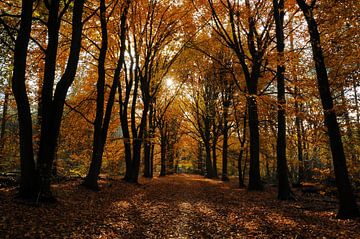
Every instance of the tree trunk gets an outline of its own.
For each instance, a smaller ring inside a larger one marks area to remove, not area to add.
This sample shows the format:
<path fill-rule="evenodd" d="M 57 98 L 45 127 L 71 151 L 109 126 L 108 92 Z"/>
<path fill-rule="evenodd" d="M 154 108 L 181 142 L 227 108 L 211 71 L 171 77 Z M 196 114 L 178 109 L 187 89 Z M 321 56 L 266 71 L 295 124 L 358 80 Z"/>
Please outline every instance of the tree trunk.
<path fill-rule="evenodd" d="M 210 142 L 204 142 L 205 147 L 205 151 L 206 155 L 205 161 L 206 175 L 204 175 L 208 178 L 212 178 L 214 177 L 213 172 L 211 157 L 211 149 Z"/>
<path fill-rule="evenodd" d="M 260 175 L 259 150 L 259 128 L 258 113 L 256 95 L 252 92 L 249 91 L 250 95 L 247 100 L 249 117 L 250 144 L 250 160 L 249 179 L 248 190 L 262 190 L 263 188 Z"/>
<path fill-rule="evenodd" d="M 223 117 L 223 136 L 222 155 L 222 181 L 229 181 L 228 174 L 228 168 L 227 170 L 228 164 L 228 118 L 228 102 L 225 102 L 223 105 L 224 110 Z M 240 164 L 241 164 L 241 159 L 239 160 Z"/>
<path fill-rule="evenodd" d="M 131 177 L 130 182 L 134 183 L 138 183 L 138 179 L 140 168 L 141 154 L 141 150 L 143 142 L 143 138 L 145 130 L 145 126 L 147 119 L 147 115 L 149 107 L 149 106 L 146 101 L 145 103 L 144 101 L 144 109 L 143 109 L 141 121 L 139 127 L 139 134 L 138 134 L 136 139 L 134 139 L 133 152 L 133 157 L 131 169 Z"/>
<path fill-rule="evenodd" d="M 243 188 L 245 187 L 242 168 L 242 161 L 244 150 L 245 149 L 241 148 L 238 158 L 238 176 L 239 184 L 239 188 Z"/>
<path fill-rule="evenodd" d="M 198 141 L 198 150 L 197 154 L 198 152 L 197 163 L 197 169 L 199 174 L 204 175 L 203 158 L 203 146 L 201 141 Z"/>
<path fill-rule="evenodd" d="M 32 13 L 33 1 L 23 0 L 22 3 L 20 28 L 15 42 L 14 59 L 13 67 L 12 86 L 13 93 L 16 101 L 19 125 L 20 147 L 20 162 L 21 174 L 19 192 L 19 196 L 23 198 L 30 198 L 34 197 L 36 193 L 35 172 L 35 166 L 32 136 L 32 121 L 30 107 L 26 89 L 25 78 L 27 54 L 27 50 L 30 36 L 32 21 Z"/>
<path fill-rule="evenodd" d="M 3 151 L 5 143 L 6 126 L 8 110 L 9 98 L 9 93 L 7 87 L 4 89 L 5 93 L 4 91 L 5 97 L 4 95 L 3 109 L 1 123 L 0 140 L 0 157 L 3 157 Z"/>
<path fill-rule="evenodd" d="M 165 137 L 166 137 L 165 135 L 161 135 L 161 145 L 160 143 L 161 150 L 160 148 L 161 152 L 161 168 L 159 177 L 160 176 L 165 176 L 166 174 L 166 150 L 167 144 L 166 140 L 167 141 Z"/>
<path fill-rule="evenodd" d="M 217 140 L 215 138 L 215 133 L 216 133 L 214 129 L 214 136 L 212 144 L 212 165 L 213 163 L 212 169 L 213 173 L 213 177 L 218 178 L 217 167 L 217 161 L 216 146 L 216 142 Z"/>
<path fill-rule="evenodd" d="M 118 89 L 120 77 L 124 60 L 126 32 L 126 23 L 128 4 L 125 7 L 121 16 L 120 29 L 120 40 L 121 42 L 120 53 L 114 75 L 105 111 L 104 110 L 105 78 L 106 80 L 105 67 L 105 62 L 108 42 L 107 31 L 106 9 L 105 0 L 100 1 L 100 17 L 102 33 L 102 45 L 100 51 L 98 70 L 97 95 L 97 109 L 94 125 L 94 135 L 92 159 L 88 173 L 83 183 L 84 186 L 95 191 L 99 190 L 97 181 L 101 170 L 102 159 L 105 146 L 112 113 L 112 109 L 115 101 L 116 90 Z"/>
<path fill-rule="evenodd" d="M 167 175 L 172 175 L 174 172 L 174 149 L 171 137 L 170 139 L 167 143 L 167 161 L 168 165 L 167 170 Z"/>
<path fill-rule="evenodd" d="M 150 178 L 150 164 L 151 150 L 151 146 L 150 142 L 146 141 L 144 144 L 144 177 L 149 178 Z"/>
<path fill-rule="evenodd" d="M 323 52 L 321 46 L 320 36 L 315 18 L 314 18 L 312 10 L 313 6 L 308 6 L 304 0 L 297 0 L 298 5 L 303 12 L 308 25 L 308 27 L 315 65 L 317 76 L 318 89 L 320 94 L 321 102 L 323 107 L 325 123 L 329 137 L 334 167 L 336 182 L 339 194 L 339 210 L 337 216 L 339 218 L 349 218 L 360 217 L 360 213 L 356 203 L 356 200 L 352 190 L 347 168 L 343 145 L 342 143 L 340 129 L 337 120 L 334 108 L 332 95 L 331 94 L 327 72 L 324 59 Z"/>
<path fill-rule="evenodd" d="M 99 191 L 99 187 L 97 182 L 101 167 L 102 161 L 103 152 L 103 148 L 101 147 L 103 139 L 102 130 L 104 111 L 105 79 L 106 81 L 105 64 L 108 45 L 108 40 L 106 14 L 106 9 L 105 0 L 100 0 L 100 12 L 101 34 L 101 46 L 98 61 L 98 78 L 96 88 L 97 88 L 96 109 L 96 114 L 94 124 L 94 128 L 93 141 L 91 162 L 90 166 L 89 171 L 83 183 L 84 186 L 95 191 Z"/>
<path fill-rule="evenodd" d="M 155 145 L 153 144 L 151 144 L 150 160 L 150 178 L 153 178 L 154 170 L 154 153 Z"/>
<path fill-rule="evenodd" d="M 149 124 L 145 131 L 146 133 L 146 137 L 144 145 L 144 177 L 149 178 L 151 178 L 151 155 L 152 137 L 153 137 L 152 133 L 153 129 L 153 123 L 152 125 L 153 119 L 153 115 L 154 113 L 152 104 L 150 104 L 149 109 L 149 113 L 148 122 Z"/>
<path fill-rule="evenodd" d="M 43 92 L 42 97 L 42 111 L 41 134 L 38 162 L 39 182 L 40 186 L 39 191 L 39 197 L 43 200 L 48 200 L 53 201 L 53 198 L 50 187 L 52 166 L 55 155 L 64 107 L 66 95 L 69 88 L 74 80 L 77 69 L 81 46 L 82 22 L 82 17 L 84 0 L 75 0 L 73 9 L 72 26 L 72 34 L 69 57 L 64 73 L 56 86 L 54 95 L 52 98 L 52 89 L 55 72 L 51 72 L 55 60 L 56 63 L 56 54 L 49 48 L 48 65 L 47 69 L 47 63 L 45 63 L 46 76 L 50 79 L 44 78 Z M 52 35 L 60 33 L 57 25 L 57 31 L 51 26 L 49 24 L 49 37 L 50 33 L 54 39 L 58 38 Z M 52 8 L 50 10 L 51 14 L 57 15 L 57 11 Z M 51 91 L 49 96 L 49 90 L 50 84 L 51 86 Z M 61 20 L 57 18 L 57 23 Z M 48 24 L 53 23 L 50 20 Z"/>
<path fill-rule="evenodd" d="M 138 183 L 138 178 L 140 167 L 141 151 L 142 143 L 141 139 L 137 139 L 134 141 L 133 150 L 133 158 L 131 170 L 131 177 L 129 181 L 129 182 L 134 183 Z"/>
<path fill-rule="evenodd" d="M 285 12 L 284 11 L 284 0 L 273 0 L 274 16 L 276 27 L 277 52 L 278 56 L 277 61 L 277 71 L 276 75 L 277 79 L 277 92 L 278 114 L 278 121 L 277 144 L 277 165 L 278 187 L 278 199 L 282 200 L 286 200 L 293 199 L 289 183 L 288 174 L 288 169 L 286 155 L 286 116 L 285 109 L 286 105 L 285 90 L 285 77 L 284 79 L 285 65 L 284 50 L 285 46 L 284 39 L 284 32 L 283 25 Z"/>

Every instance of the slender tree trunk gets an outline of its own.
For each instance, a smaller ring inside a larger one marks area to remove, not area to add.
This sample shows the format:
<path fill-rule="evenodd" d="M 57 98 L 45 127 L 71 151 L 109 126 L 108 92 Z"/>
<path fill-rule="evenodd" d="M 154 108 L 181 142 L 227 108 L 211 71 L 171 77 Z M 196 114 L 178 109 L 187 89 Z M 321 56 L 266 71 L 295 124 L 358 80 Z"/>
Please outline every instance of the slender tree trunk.
<path fill-rule="evenodd" d="M 245 178 L 247 166 L 248 161 L 249 157 L 249 151 L 247 148 L 245 151 L 245 155 L 244 164 L 242 176 L 243 176 L 243 180 L 245 183 Z"/>
<path fill-rule="evenodd" d="M 216 141 L 217 141 L 215 137 L 215 133 L 217 132 L 214 132 L 214 136 L 211 149 L 212 151 L 212 162 L 213 166 L 212 167 L 213 173 L 213 177 L 217 178 L 218 177 L 217 168 L 217 162 L 216 145 Z"/>
<path fill-rule="evenodd" d="M 256 96 L 251 92 L 247 102 L 248 106 L 249 120 L 250 142 L 250 162 L 249 177 L 249 181 L 248 190 L 262 190 L 263 188 L 260 175 L 259 150 L 259 143 L 260 145 L 259 136 L 259 131 L 258 110 Z"/>
<path fill-rule="evenodd" d="M 243 188 L 245 187 L 243 174 L 242 161 L 243 156 L 244 152 L 243 145 L 242 147 L 239 154 L 238 159 L 238 172 L 239 188 Z"/>
<path fill-rule="evenodd" d="M 312 11 L 314 6 L 310 6 L 303 0 L 297 0 L 298 5 L 304 14 L 308 27 L 315 65 L 317 76 L 317 80 L 322 106 L 323 106 L 325 123 L 329 137 L 334 167 L 336 182 L 339 194 L 339 210 L 337 216 L 339 218 L 349 218 L 360 217 L 360 213 L 356 203 L 356 200 L 352 190 L 347 168 L 346 161 L 339 125 L 337 121 L 336 114 L 334 109 L 333 100 L 330 89 L 328 77 L 321 45 L 320 36 L 315 18 Z"/>
<path fill-rule="evenodd" d="M 227 170 L 228 164 L 228 157 L 227 159 L 228 153 L 228 139 L 227 134 L 226 132 L 226 137 L 224 133 L 224 137 L 223 144 L 222 161 L 222 181 L 229 181 L 228 174 L 228 168 Z"/>
<path fill-rule="evenodd" d="M 303 182 L 304 178 L 304 172 L 303 153 L 303 147 L 301 127 L 301 122 L 302 120 L 299 115 L 299 105 L 297 101 L 297 99 L 295 99 L 295 115 L 296 113 L 295 119 L 295 123 L 297 139 L 297 143 L 298 159 L 299 166 L 298 167 L 298 177 L 297 184 L 299 185 Z M 295 87 L 295 94 L 297 94 L 297 87 Z"/>
<path fill-rule="evenodd" d="M 144 144 L 144 177 L 149 178 L 150 178 L 150 164 L 151 150 L 151 146 L 150 142 L 146 141 Z"/>
<path fill-rule="evenodd" d="M 6 125 L 8 112 L 9 97 L 9 93 L 7 87 L 5 89 L 4 95 L 5 93 L 3 105 L 3 109 L 1 123 L 0 140 L 0 157 L 4 156 L 3 155 L 3 151 L 5 143 Z"/>
<path fill-rule="evenodd" d="M 206 157 L 205 160 L 206 176 L 208 178 L 212 178 L 214 177 L 213 172 L 213 170 L 211 158 L 211 149 L 210 142 L 204 142 L 205 148 Z"/>
<path fill-rule="evenodd" d="M 170 135 L 170 140 L 168 140 L 167 149 L 167 161 L 168 165 L 167 170 L 167 175 L 172 175 L 174 172 L 174 149 L 171 137 Z"/>
<path fill-rule="evenodd" d="M 153 178 L 154 170 L 154 153 L 155 145 L 153 144 L 151 144 L 151 149 L 150 156 L 151 154 L 150 159 L 150 178 Z"/>
<path fill-rule="evenodd" d="M 137 72 L 135 73 L 134 84 L 134 88 L 132 97 L 131 116 L 131 122 L 132 142 L 132 157 L 129 162 L 129 167 L 127 166 L 124 180 L 131 183 L 132 181 L 132 172 L 133 168 L 132 167 L 134 158 L 135 158 L 134 152 L 135 152 L 134 146 L 138 136 L 136 126 L 136 105 L 138 94 L 139 77 L 137 76 Z"/>
<path fill-rule="evenodd" d="M 160 151 L 161 149 L 161 168 L 159 177 L 160 176 L 165 176 L 166 174 L 166 147 L 167 145 L 165 133 L 164 132 L 161 136 Z"/>
<path fill-rule="evenodd" d="M 245 149 L 246 136 L 247 120 L 247 110 L 245 110 L 243 120 L 243 137 L 241 141 L 240 134 L 238 131 L 239 135 L 240 145 L 240 151 L 238 159 L 238 164 L 239 182 L 239 188 L 244 188 L 245 186 L 244 179 L 246 164 L 246 158 L 245 160 L 244 169 L 242 169 L 242 160 Z M 239 124 L 238 127 L 240 126 Z"/>
<path fill-rule="evenodd" d="M 153 126 L 152 121 L 153 123 L 153 116 L 154 110 L 153 112 L 153 107 L 152 102 L 149 107 L 149 118 L 148 122 L 149 124 L 147 129 L 146 130 L 146 137 L 144 145 L 144 177 L 149 178 L 151 177 L 151 153 L 151 143 Z"/>
<path fill-rule="evenodd" d="M 98 78 L 96 88 L 97 88 L 96 109 L 96 114 L 94 124 L 94 128 L 91 163 L 89 171 L 83 183 L 83 185 L 95 191 L 100 190 L 97 182 L 101 167 L 102 161 L 103 152 L 102 143 L 102 128 L 104 112 L 105 88 L 105 82 L 106 78 L 105 65 L 107 51 L 108 45 L 108 39 L 106 13 L 106 9 L 105 0 L 100 0 L 100 12 L 101 34 L 101 46 L 98 61 Z"/>
<path fill-rule="evenodd" d="M 129 131 L 127 123 L 127 116 L 123 118 L 122 117 L 121 124 L 123 125 L 122 130 L 123 128 L 123 137 L 124 139 L 123 141 L 124 145 L 125 161 L 126 165 L 126 169 L 124 179 L 126 181 L 130 179 L 130 172 L 132 156 L 131 147 L 131 143 Z M 125 119 L 126 121 L 126 126 L 122 124 L 125 124 Z M 124 129 L 128 129 L 126 130 L 124 130 Z"/>
<path fill-rule="evenodd" d="M 32 136 L 32 121 L 30 107 L 26 89 L 25 78 L 27 54 L 27 50 L 30 36 L 32 21 L 32 13 L 33 1 L 23 0 L 22 3 L 20 28 L 15 42 L 14 59 L 13 67 L 12 86 L 13 93 L 15 97 L 17 108 L 19 125 L 20 145 L 20 161 L 21 175 L 19 191 L 19 196 L 23 198 L 30 198 L 34 197 L 36 193 L 35 172 L 35 166 Z"/>
<path fill-rule="evenodd" d="M 138 179 L 140 168 L 141 154 L 141 150 L 143 142 L 143 138 L 145 130 L 145 126 L 147 119 L 147 115 L 149 107 L 149 106 L 145 101 L 144 103 L 144 107 L 141 120 L 139 127 L 139 134 L 138 134 L 136 139 L 134 139 L 133 152 L 133 157 L 131 169 L 131 177 L 130 182 L 137 183 L 138 183 Z"/>
<path fill-rule="evenodd" d="M 297 140 L 297 144 L 298 168 L 298 176 L 296 184 L 299 186 L 303 182 L 304 178 L 304 173 L 303 152 L 303 148 L 302 135 L 301 128 L 302 120 L 300 116 L 300 113 L 302 110 L 301 104 L 299 104 L 300 96 L 301 93 L 298 86 L 299 81 L 297 76 L 296 74 L 295 67 L 291 70 L 291 74 L 295 85 L 294 90 L 294 96 L 295 120 L 296 136 Z M 290 32 L 291 30 L 290 37 L 290 51 L 293 52 L 294 50 L 294 44 L 292 20 L 290 20 L 289 24 Z"/>
<path fill-rule="evenodd" d="M 97 94 L 97 110 L 94 125 L 94 136 L 92 157 L 90 167 L 87 175 L 83 183 L 84 186 L 95 191 L 100 190 L 97 181 L 101 170 L 102 160 L 112 113 L 112 109 L 115 101 L 116 90 L 118 89 L 120 77 L 124 60 L 126 32 L 126 21 L 129 4 L 129 0 L 127 3 L 121 15 L 120 28 L 120 39 L 121 43 L 120 54 L 115 71 L 105 111 L 104 109 L 105 79 L 106 79 L 105 68 L 105 64 L 108 40 L 107 34 L 106 9 L 105 0 L 100 1 L 100 17 L 102 33 L 102 45 L 100 51 L 98 70 Z"/>
<path fill-rule="evenodd" d="M 131 170 L 131 177 L 129 182 L 134 183 L 138 183 L 138 177 L 140 168 L 141 150 L 142 145 L 142 141 L 141 139 L 137 139 L 134 141 L 133 150 L 133 158 Z"/>
<path fill-rule="evenodd" d="M 198 152 L 197 165 L 198 173 L 202 175 L 204 175 L 203 158 L 203 146 L 201 141 L 198 141 Z"/>
<path fill-rule="evenodd" d="M 224 110 L 223 115 L 223 133 L 222 158 L 222 181 L 229 181 L 228 174 L 228 168 L 227 170 L 228 164 L 228 106 L 229 102 L 225 102 L 223 105 Z M 241 159 L 239 160 L 240 164 L 241 164 Z"/>
<path fill-rule="evenodd" d="M 285 16 L 284 7 L 284 0 L 273 0 L 274 15 L 276 27 L 277 51 L 278 56 L 277 63 L 277 71 L 276 75 L 277 79 L 277 92 L 278 114 L 277 150 L 277 165 L 278 187 L 278 199 L 282 200 L 286 200 L 293 199 L 289 183 L 288 174 L 288 169 L 286 155 L 286 116 L 285 109 L 286 105 L 285 92 L 285 80 L 284 76 L 285 70 L 285 63 L 284 50 L 285 46 L 284 39 L 284 14 Z"/>

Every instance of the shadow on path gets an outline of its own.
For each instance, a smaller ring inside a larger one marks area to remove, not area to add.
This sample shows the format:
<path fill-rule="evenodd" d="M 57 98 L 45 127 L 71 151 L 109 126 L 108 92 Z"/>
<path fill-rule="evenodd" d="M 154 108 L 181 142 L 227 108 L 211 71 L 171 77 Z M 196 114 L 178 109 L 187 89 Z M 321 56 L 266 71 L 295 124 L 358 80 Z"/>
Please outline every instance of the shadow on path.
<path fill-rule="evenodd" d="M 122 181 L 102 182 L 102 190 L 98 193 L 91 192 L 76 186 L 78 182 L 55 185 L 54 189 L 59 199 L 58 204 L 35 207 L 14 203 L 10 197 L 11 192 L 2 192 L 6 194 L 0 202 L 0 209 L 2 213 L 0 220 L 0 238 L 323 238 L 356 238 L 360 233 L 360 220 L 341 221 L 334 218 L 336 209 L 330 209 L 326 203 L 308 202 L 297 201 L 293 202 L 281 202 L 276 199 L 276 193 L 274 188 L 261 192 L 249 192 L 243 189 L 236 189 L 236 181 L 224 182 L 206 179 L 199 176 L 187 175 L 174 175 L 150 180 L 141 179 L 141 185 L 131 185 Z"/>

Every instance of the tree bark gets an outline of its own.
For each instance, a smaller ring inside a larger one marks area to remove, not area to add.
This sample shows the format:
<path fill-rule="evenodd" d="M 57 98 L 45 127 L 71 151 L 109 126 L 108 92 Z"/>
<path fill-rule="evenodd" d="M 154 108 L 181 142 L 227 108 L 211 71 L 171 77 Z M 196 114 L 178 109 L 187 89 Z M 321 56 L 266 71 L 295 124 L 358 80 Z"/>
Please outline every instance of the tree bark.
<path fill-rule="evenodd" d="M 149 178 L 151 178 L 151 154 L 153 131 L 153 122 L 154 112 L 152 102 L 149 107 L 149 114 L 148 118 L 149 118 L 148 126 L 146 129 L 146 137 L 144 145 L 144 177 Z"/>
<path fill-rule="evenodd" d="M 74 80 L 77 69 L 81 45 L 82 23 L 82 17 L 84 0 L 75 0 L 73 9 L 72 26 L 72 36 L 69 56 L 66 68 L 61 78 L 57 84 L 55 90 L 53 98 L 52 95 L 53 85 L 54 83 L 55 69 L 53 65 L 56 63 L 56 53 L 51 49 L 47 49 L 48 54 L 45 60 L 49 60 L 45 64 L 45 70 L 42 97 L 42 107 L 41 134 L 38 160 L 39 182 L 39 195 L 42 200 L 48 200 L 52 201 L 54 199 L 51 192 L 50 186 L 52 166 L 55 155 L 64 107 L 66 95 L 69 88 Z M 50 45 L 50 38 L 48 48 L 58 43 L 58 39 L 59 29 L 60 20 L 57 16 L 59 8 L 58 7 L 56 1 L 53 1 L 54 7 L 50 6 L 50 15 L 52 16 L 48 23 L 49 34 L 53 39 Z M 55 23 L 55 27 L 51 25 Z"/>
<path fill-rule="evenodd" d="M 26 89 L 25 78 L 27 54 L 27 50 L 30 36 L 32 21 L 32 13 L 33 1 L 29 0 L 23 0 L 22 3 L 20 28 L 16 40 L 15 44 L 12 83 L 12 90 L 16 101 L 19 125 L 20 147 L 20 162 L 21 174 L 19 192 L 19 196 L 23 198 L 30 198 L 34 197 L 36 193 L 35 172 L 35 166 L 32 136 L 33 136 L 32 129 L 32 121 L 30 107 Z"/>
<path fill-rule="evenodd" d="M 0 157 L 4 156 L 3 155 L 3 151 L 5 143 L 6 126 L 7 120 L 9 100 L 9 94 L 8 87 L 5 87 L 4 92 L 5 95 L 4 96 L 3 109 L 1 123 L 0 140 Z"/>
<path fill-rule="evenodd" d="M 105 83 L 106 79 L 105 64 L 107 52 L 108 44 L 107 21 L 105 0 L 100 0 L 100 13 L 101 35 L 101 46 L 99 54 L 98 63 L 98 78 L 96 87 L 97 91 L 96 106 L 96 114 L 94 124 L 93 122 L 94 127 L 93 140 L 91 162 L 90 166 L 89 171 L 83 183 L 84 186 L 95 191 L 99 191 L 99 187 L 97 182 L 101 167 L 102 162 L 103 150 L 102 144 L 103 140 L 102 130 L 104 113 Z"/>
<path fill-rule="evenodd" d="M 224 103 L 223 101 L 223 133 L 222 131 L 223 136 L 222 155 L 222 181 L 229 181 L 228 174 L 228 130 L 229 132 L 228 125 L 228 110 L 230 102 L 229 103 L 228 99 L 225 99 Z M 223 97 L 226 97 L 226 94 L 231 94 L 227 92 L 224 92 L 225 96 Z M 239 162 L 240 162 L 241 165 L 241 159 Z"/>
<path fill-rule="evenodd" d="M 293 199 L 289 183 L 287 162 L 286 155 L 286 115 L 285 109 L 286 105 L 285 90 L 285 80 L 284 76 L 285 70 L 285 65 L 284 50 L 285 46 L 284 39 L 284 14 L 285 16 L 284 7 L 284 0 L 273 0 L 274 16 L 276 26 L 277 54 L 277 71 L 276 75 L 277 79 L 277 93 L 278 115 L 277 149 L 277 165 L 278 187 L 278 199 L 283 200 L 288 200 Z"/>
<path fill-rule="evenodd" d="M 307 22 L 313 54 L 313 59 L 315 63 L 317 78 L 317 83 L 323 109 L 324 113 L 324 119 L 329 138 L 332 155 L 337 188 L 339 193 L 339 209 L 337 217 L 342 219 L 360 217 L 360 213 L 356 203 L 356 200 L 352 190 L 347 168 L 345 155 L 341 137 L 340 129 L 337 120 L 335 112 L 326 68 L 322 49 L 321 47 L 320 34 L 318 30 L 317 24 L 313 14 L 313 5 L 309 6 L 304 0 L 297 0 L 297 2 L 304 15 Z"/>
<path fill-rule="evenodd" d="M 212 167 L 213 173 L 213 177 L 218 178 L 217 165 L 217 158 L 216 149 L 217 139 L 216 139 L 217 137 L 215 136 L 216 132 L 215 131 L 217 130 L 214 130 L 213 133 L 213 141 L 211 146 L 212 156 L 212 162 L 213 166 Z"/>
<path fill-rule="evenodd" d="M 205 161 L 206 175 L 204 175 L 208 178 L 212 178 L 214 177 L 213 172 L 213 170 L 211 158 L 211 149 L 210 142 L 204 142 L 205 147 L 205 151 L 206 155 Z"/>
<path fill-rule="evenodd" d="M 126 33 L 126 22 L 129 5 L 129 0 L 126 4 L 121 15 L 120 26 L 120 39 L 121 43 L 120 48 L 120 53 L 114 75 L 105 111 L 104 112 L 105 76 L 105 63 L 107 48 L 107 38 L 106 9 L 105 0 L 100 1 L 100 15 L 102 34 L 102 45 L 100 51 L 98 70 L 99 76 L 97 84 L 97 110 L 94 125 L 94 137 L 92 158 L 89 171 L 83 183 L 84 186 L 95 191 L 99 190 L 97 181 L 101 170 L 102 159 L 105 146 L 113 108 L 116 92 L 120 83 L 120 76 L 124 61 Z"/>
<path fill-rule="evenodd" d="M 263 188 L 260 175 L 259 150 L 259 143 L 260 145 L 259 136 L 259 128 L 258 113 L 256 96 L 249 91 L 250 95 L 247 100 L 249 119 L 250 142 L 250 160 L 249 179 L 248 190 L 262 190 Z"/>
<path fill-rule="evenodd" d="M 166 147 L 167 145 L 165 133 L 162 133 L 160 140 L 161 141 L 160 145 L 161 155 L 161 168 L 159 177 L 160 176 L 165 176 L 166 174 Z"/>

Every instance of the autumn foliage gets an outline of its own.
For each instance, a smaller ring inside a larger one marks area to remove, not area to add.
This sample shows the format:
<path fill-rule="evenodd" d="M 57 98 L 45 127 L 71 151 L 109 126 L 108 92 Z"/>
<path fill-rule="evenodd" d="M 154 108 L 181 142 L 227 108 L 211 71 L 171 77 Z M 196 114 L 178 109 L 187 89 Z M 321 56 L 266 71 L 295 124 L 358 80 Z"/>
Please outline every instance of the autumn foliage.
<path fill-rule="evenodd" d="M 90 195 L 93 199 L 114 205 L 121 199 L 112 200 L 111 195 L 128 200 L 117 208 L 116 214 L 126 213 L 128 219 L 118 222 L 121 227 L 138 227 L 142 222 L 135 212 L 145 212 L 144 220 L 153 226 L 151 215 L 136 197 L 146 198 L 161 210 L 161 199 L 177 198 L 178 204 L 167 204 L 163 207 L 180 207 L 171 211 L 179 224 L 191 228 L 195 234 L 187 234 L 179 227 L 166 237 L 220 235 L 238 237 L 248 235 L 278 237 L 265 229 L 253 225 L 261 223 L 244 214 L 253 223 L 248 232 L 226 229 L 222 226 L 187 225 L 185 221 L 190 210 L 196 210 L 199 218 L 206 217 L 204 224 L 212 217 L 221 224 L 224 214 L 238 228 L 238 221 L 233 218 L 234 211 L 243 208 L 259 216 L 258 207 L 263 207 L 268 218 L 281 217 L 276 223 L 294 228 L 296 236 L 312 236 L 297 226 L 308 225 L 305 206 L 320 203 L 318 215 L 311 209 L 311 216 L 332 225 L 332 209 L 327 209 L 324 201 L 338 199 L 337 218 L 359 218 L 360 163 L 359 48 L 359 24 L 360 4 L 356 1 L 306 0 L 240 1 L 220 0 L 99 0 L 40 0 L 20 1 L 0 0 L 0 25 L 0 152 L 1 190 L 5 195 L 0 207 L 16 207 L 9 197 L 17 191 L 16 198 L 31 205 L 58 201 L 66 204 L 78 202 L 92 204 L 77 194 L 86 189 L 105 191 Z M 204 190 L 217 195 L 208 208 L 201 203 L 204 196 L 199 196 L 199 208 L 189 207 L 188 197 L 181 198 L 179 192 Z M 153 237 L 165 235 L 165 231 L 151 232 L 145 227 L 133 229 L 135 234 L 114 232 L 104 229 L 104 238 L 112 235 Z M 301 200 L 282 204 L 280 211 L 268 206 L 275 192 L 269 185 L 275 185 L 278 199 L 286 201 Z M 251 195 L 266 202 L 255 205 L 255 209 L 249 209 Z M 37 210 L 50 214 L 63 206 L 56 205 Z M 206 181 L 194 176 L 169 176 L 178 173 L 205 175 Z M 299 192 L 316 194 L 316 201 L 300 196 Z M 65 233 L 64 237 L 81 237 L 82 225 L 74 234 Z M 117 189 L 130 193 L 121 195 L 109 186 L 113 178 Z M 181 189 L 169 193 L 163 188 L 173 184 Z M 149 186 L 150 190 L 135 187 L 139 182 Z M 343 237 L 352 237 L 345 224 Z M 26 236 L 42 236 L 41 231 L 35 231 Z M 249 190 L 235 190 L 235 177 L 239 187 Z M 69 195 L 72 200 L 64 200 L 64 195 Z M 240 201 L 230 209 L 232 201 Z M 218 201 L 225 204 L 216 209 Z M 121 177 L 127 183 L 117 182 Z M 75 184 L 85 187 L 77 190 Z M 251 234 L 251 228 L 260 233 Z M 81 217 L 89 218 L 85 211 Z M 182 181 L 187 187 L 179 186 Z M 102 236 L 100 228 L 96 233 Z"/>

